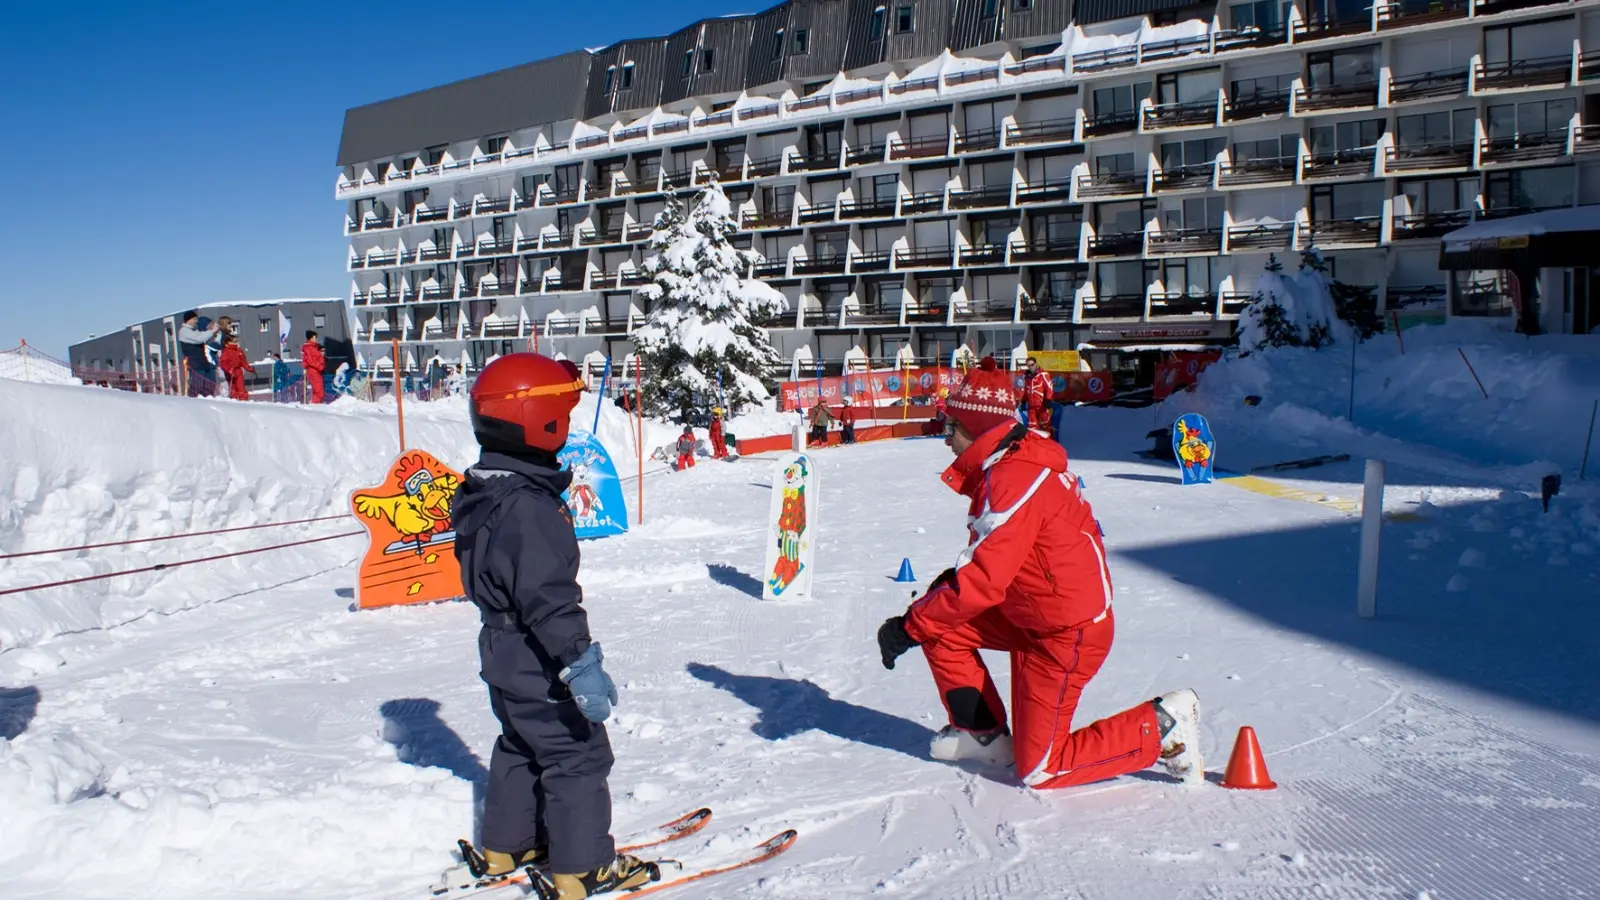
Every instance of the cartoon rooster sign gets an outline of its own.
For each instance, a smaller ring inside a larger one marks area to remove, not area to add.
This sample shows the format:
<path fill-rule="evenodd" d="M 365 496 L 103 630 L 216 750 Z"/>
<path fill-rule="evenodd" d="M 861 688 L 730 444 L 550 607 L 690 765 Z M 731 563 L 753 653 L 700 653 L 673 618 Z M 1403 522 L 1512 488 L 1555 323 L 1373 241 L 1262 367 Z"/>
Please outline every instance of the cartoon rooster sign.
<path fill-rule="evenodd" d="M 1173 432 L 1173 448 L 1184 484 L 1211 483 L 1215 448 L 1215 442 L 1208 425 L 1203 417 L 1195 413 L 1189 413 L 1182 416 L 1175 422 Z"/>
<path fill-rule="evenodd" d="M 411 454 L 402 458 L 393 471 L 394 477 L 401 487 L 401 493 L 386 495 L 359 492 L 352 497 L 353 507 L 358 514 L 368 518 L 386 520 L 401 537 L 384 549 L 386 553 L 411 551 L 421 556 L 429 545 L 455 538 L 451 526 L 451 510 L 453 498 L 460 485 L 460 477 L 447 470 L 436 473 L 430 470 L 422 454 Z"/>

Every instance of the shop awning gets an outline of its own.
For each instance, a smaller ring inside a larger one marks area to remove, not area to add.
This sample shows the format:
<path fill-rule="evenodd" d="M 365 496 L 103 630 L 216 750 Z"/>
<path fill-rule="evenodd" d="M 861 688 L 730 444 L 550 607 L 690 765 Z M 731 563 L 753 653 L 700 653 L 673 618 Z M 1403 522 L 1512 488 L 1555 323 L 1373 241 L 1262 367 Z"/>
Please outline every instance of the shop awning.
<path fill-rule="evenodd" d="M 1160 351 L 1165 352 L 1203 352 L 1218 349 L 1228 342 L 1219 340 L 1215 343 L 1189 343 L 1155 344 L 1113 341 L 1101 341 L 1080 343 L 1077 348 L 1081 351 L 1090 350 L 1133 352 Z"/>
<path fill-rule="evenodd" d="M 1442 239 L 1439 267 L 1444 270 L 1486 270 L 1589 266 L 1596 262 L 1596 241 L 1600 241 L 1600 204 L 1552 210 L 1474 223 L 1446 234 Z"/>

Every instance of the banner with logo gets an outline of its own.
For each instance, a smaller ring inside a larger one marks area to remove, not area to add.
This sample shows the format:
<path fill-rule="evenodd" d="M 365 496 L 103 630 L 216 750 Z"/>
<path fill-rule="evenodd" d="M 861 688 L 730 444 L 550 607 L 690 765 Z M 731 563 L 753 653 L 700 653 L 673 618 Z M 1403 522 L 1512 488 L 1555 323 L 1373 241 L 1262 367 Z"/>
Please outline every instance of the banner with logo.
<path fill-rule="evenodd" d="M 565 446 L 557 456 L 563 469 L 573 473 L 573 481 L 563 496 L 571 514 L 576 534 L 580 540 L 605 537 L 625 533 L 628 529 L 628 517 L 620 481 L 614 465 L 605 448 L 591 432 L 571 431 Z"/>
<path fill-rule="evenodd" d="M 1171 353 L 1169 359 L 1156 365 L 1153 395 L 1155 400 L 1162 400 L 1174 393 L 1197 382 L 1199 373 L 1222 357 L 1220 351 L 1197 352 L 1193 351 L 1180 351 Z"/>

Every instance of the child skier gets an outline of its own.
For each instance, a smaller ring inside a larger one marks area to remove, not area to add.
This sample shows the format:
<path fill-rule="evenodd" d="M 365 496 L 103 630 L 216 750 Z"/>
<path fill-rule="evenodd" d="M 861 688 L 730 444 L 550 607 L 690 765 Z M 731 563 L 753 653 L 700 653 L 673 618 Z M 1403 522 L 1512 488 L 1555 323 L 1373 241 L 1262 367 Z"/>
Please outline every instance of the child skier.
<path fill-rule="evenodd" d="M 565 900 L 631 889 L 660 878 L 658 866 L 617 852 L 610 830 L 612 810 L 608 782 L 614 758 L 603 723 L 618 700 L 613 681 L 602 668 L 601 645 L 592 640 L 577 578 L 580 554 L 570 514 L 561 496 L 573 480 L 556 459 L 568 437 L 569 417 L 585 386 L 574 364 L 530 353 L 514 353 L 488 364 L 470 391 L 469 407 L 474 433 L 483 453 L 455 499 L 456 552 L 467 597 L 480 609 L 480 669 L 502 732 L 494 747 L 482 819 L 483 853 L 475 861 L 487 874 L 504 874 L 529 865 L 549 869 L 548 894 Z"/>
<path fill-rule="evenodd" d="M 222 348 L 219 358 L 219 367 L 225 375 L 232 399 L 244 401 L 249 399 L 245 384 L 245 371 L 254 376 L 255 370 L 233 334 L 224 332 L 222 340 Z"/>
<path fill-rule="evenodd" d="M 839 417 L 841 428 L 841 444 L 854 444 L 856 440 L 855 433 L 855 424 L 857 416 L 851 397 L 845 395 Z"/>
<path fill-rule="evenodd" d="M 694 466 L 697 443 L 691 426 L 685 425 L 684 430 L 676 442 L 677 457 L 676 464 L 676 469 L 680 471 Z"/>
<path fill-rule="evenodd" d="M 1203 782 L 1197 696 L 1184 688 L 1074 731 L 1071 723 L 1081 692 L 1105 661 L 1113 641 L 1112 588 L 1101 536 L 1089 505 L 1080 495 L 1062 446 L 1021 425 L 1016 416 L 1019 405 L 1011 373 L 999 370 L 991 356 L 968 375 L 947 406 L 954 425 L 946 441 L 957 457 L 941 480 L 970 499 L 968 548 L 903 615 L 886 620 L 877 634 L 884 666 L 893 670 L 896 657 L 921 645 L 951 723 L 934 737 L 929 752 L 934 759 L 1012 764 L 1024 785 L 1040 789 L 1082 784 L 1144 769 L 1158 762 L 1189 785 Z M 1010 652 L 1014 738 L 1006 726 L 1006 708 L 978 652 L 979 648 Z"/>
<path fill-rule="evenodd" d="M 325 400 L 324 374 L 326 365 L 326 358 L 320 343 L 318 333 L 314 330 L 307 330 L 307 338 L 301 349 L 303 376 L 309 391 L 308 399 L 311 404 L 322 404 Z"/>
<path fill-rule="evenodd" d="M 725 441 L 722 422 L 723 412 L 722 408 L 712 408 L 711 413 L 711 422 L 709 428 L 709 439 L 712 446 L 714 459 L 724 459 L 729 456 Z"/>

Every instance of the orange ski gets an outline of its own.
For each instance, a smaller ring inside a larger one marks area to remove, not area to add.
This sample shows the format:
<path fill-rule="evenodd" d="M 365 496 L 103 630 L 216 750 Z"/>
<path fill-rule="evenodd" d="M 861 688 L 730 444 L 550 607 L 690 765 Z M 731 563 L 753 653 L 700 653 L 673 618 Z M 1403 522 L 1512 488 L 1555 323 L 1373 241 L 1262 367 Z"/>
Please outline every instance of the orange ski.
<path fill-rule="evenodd" d="M 634 898 L 663 891 L 699 880 L 749 867 L 772 859 L 790 848 L 795 842 L 798 835 L 794 829 L 788 829 L 775 835 L 754 848 L 752 855 L 738 861 L 714 867 L 684 872 L 674 877 L 646 885 L 619 895 L 628 898 Z"/>

